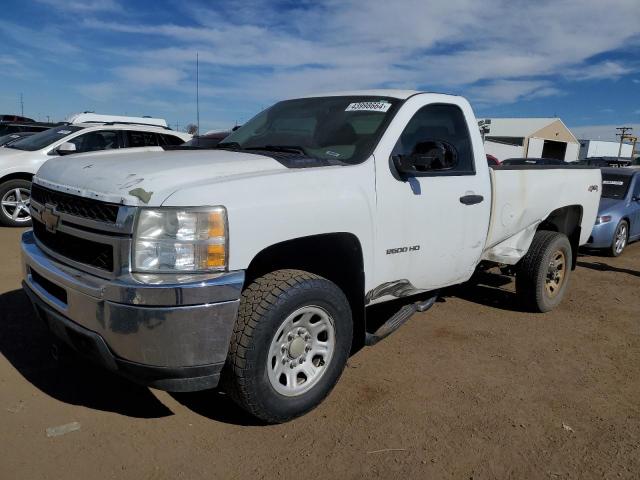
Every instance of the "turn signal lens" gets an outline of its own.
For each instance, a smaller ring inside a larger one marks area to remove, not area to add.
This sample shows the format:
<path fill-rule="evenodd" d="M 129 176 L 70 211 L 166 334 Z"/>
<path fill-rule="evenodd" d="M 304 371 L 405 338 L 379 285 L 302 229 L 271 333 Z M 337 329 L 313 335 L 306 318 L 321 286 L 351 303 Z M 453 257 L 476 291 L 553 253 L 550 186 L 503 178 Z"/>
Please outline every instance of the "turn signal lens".
<path fill-rule="evenodd" d="M 221 244 L 216 244 L 212 245 L 208 245 L 207 250 L 207 268 L 218 268 L 226 266 L 226 252 L 225 245 Z"/>
<path fill-rule="evenodd" d="M 609 222 L 609 220 L 610 222 L 612 217 L 609 215 L 603 215 L 605 216 L 600 216 L 596 218 L 596 222 L 595 223 L 596 225 Z"/>

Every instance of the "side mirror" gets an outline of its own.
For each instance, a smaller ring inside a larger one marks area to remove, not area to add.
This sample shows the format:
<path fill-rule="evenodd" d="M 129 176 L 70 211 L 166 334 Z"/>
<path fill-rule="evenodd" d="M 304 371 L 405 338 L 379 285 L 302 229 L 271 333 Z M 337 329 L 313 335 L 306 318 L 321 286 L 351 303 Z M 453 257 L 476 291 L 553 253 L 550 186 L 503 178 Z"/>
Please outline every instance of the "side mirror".
<path fill-rule="evenodd" d="M 70 142 L 65 142 L 58 146 L 59 147 L 55 151 L 60 155 L 65 155 L 69 154 L 76 153 L 77 149 L 75 144 Z"/>
<path fill-rule="evenodd" d="M 458 162 L 458 154 L 455 147 L 447 142 L 428 140 L 415 145 L 413 152 L 409 155 L 392 155 L 393 164 L 399 173 L 408 176 L 418 176 L 425 173 L 450 170 L 456 166 Z"/>

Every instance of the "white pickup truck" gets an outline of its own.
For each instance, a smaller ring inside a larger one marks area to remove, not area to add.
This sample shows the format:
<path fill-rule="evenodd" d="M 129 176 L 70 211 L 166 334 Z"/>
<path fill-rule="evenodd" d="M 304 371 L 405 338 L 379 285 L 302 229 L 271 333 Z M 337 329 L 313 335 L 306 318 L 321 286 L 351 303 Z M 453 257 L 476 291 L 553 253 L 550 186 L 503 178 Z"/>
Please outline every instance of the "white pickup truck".
<path fill-rule="evenodd" d="M 580 167 L 488 167 L 477 123 L 469 103 L 462 97 L 411 91 L 378 90 L 331 94 L 283 101 L 262 112 L 224 140 L 215 150 L 148 152 L 98 157 L 54 158 L 42 166 L 33 180 L 32 202 L 33 230 L 23 234 L 24 286 L 37 311 L 58 338 L 108 368 L 141 383 L 174 392 L 212 389 L 220 383 L 245 410 L 267 422 L 282 422 L 305 413 L 321 402 L 337 382 L 351 351 L 384 338 L 415 313 L 433 306 L 438 289 L 467 281 L 481 263 L 508 266 L 515 273 L 517 294 L 529 310 L 548 311 L 562 301 L 579 247 L 587 241 L 594 223 L 600 196 L 600 170 Z M 376 330 L 367 321 L 368 306 L 410 295 L 392 317 Z"/>

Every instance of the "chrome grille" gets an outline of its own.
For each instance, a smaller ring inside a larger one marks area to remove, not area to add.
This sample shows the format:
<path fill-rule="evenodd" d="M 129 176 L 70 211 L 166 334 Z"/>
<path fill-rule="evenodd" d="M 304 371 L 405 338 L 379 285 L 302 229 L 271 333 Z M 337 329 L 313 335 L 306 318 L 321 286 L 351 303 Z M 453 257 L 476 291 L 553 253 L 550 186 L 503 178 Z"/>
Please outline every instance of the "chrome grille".
<path fill-rule="evenodd" d="M 49 204 L 54 206 L 58 212 L 67 213 L 71 215 L 96 221 L 113 224 L 117 221 L 119 205 L 98 201 L 48 189 L 37 184 L 32 184 L 31 195 L 31 200 L 44 205 Z"/>
<path fill-rule="evenodd" d="M 32 192 L 30 209 L 32 214 L 34 234 L 37 243 L 47 254 L 68 265 L 103 278 L 116 278 L 130 270 L 130 257 L 133 228 L 137 207 L 109 203 L 57 191 L 34 184 Z M 51 215 L 60 217 L 57 223 L 51 221 Z"/>

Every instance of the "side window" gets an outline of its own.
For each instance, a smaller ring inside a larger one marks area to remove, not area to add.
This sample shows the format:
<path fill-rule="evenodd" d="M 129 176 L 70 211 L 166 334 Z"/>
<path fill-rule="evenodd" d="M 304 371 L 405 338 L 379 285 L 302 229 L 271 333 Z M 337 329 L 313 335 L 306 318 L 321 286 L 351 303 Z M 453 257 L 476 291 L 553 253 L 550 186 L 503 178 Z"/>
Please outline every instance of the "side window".
<path fill-rule="evenodd" d="M 157 137 L 154 132 L 134 131 L 128 131 L 128 146 L 131 148 L 153 146 L 157 146 L 159 145 Z"/>
<path fill-rule="evenodd" d="M 77 152 L 87 152 L 119 148 L 118 135 L 116 131 L 95 131 L 80 135 L 68 141 L 75 144 Z"/>
<path fill-rule="evenodd" d="M 393 150 L 392 155 L 411 160 L 416 159 L 417 170 L 426 175 L 475 175 L 474 161 L 471 140 L 464 114 L 458 106 L 447 104 L 431 104 L 420 109 L 413 117 L 405 128 Z"/>
<path fill-rule="evenodd" d="M 185 142 L 182 139 L 176 136 L 168 134 L 159 134 L 159 136 L 163 142 L 164 145 L 173 146 L 177 145 L 181 145 Z"/>

